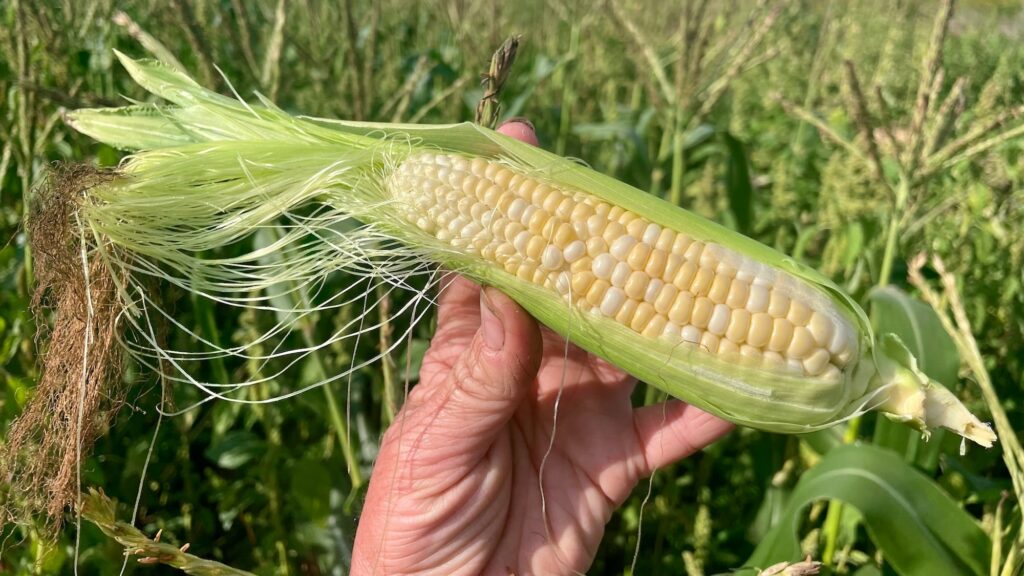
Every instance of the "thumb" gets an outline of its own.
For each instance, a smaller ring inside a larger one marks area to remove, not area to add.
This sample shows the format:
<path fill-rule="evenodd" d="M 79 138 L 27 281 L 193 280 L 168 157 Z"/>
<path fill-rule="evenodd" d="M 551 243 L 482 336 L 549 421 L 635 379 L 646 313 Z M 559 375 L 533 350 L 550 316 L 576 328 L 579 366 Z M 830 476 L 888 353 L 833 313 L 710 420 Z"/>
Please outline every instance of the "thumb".
<path fill-rule="evenodd" d="M 530 391 L 539 369 L 541 357 L 541 339 L 539 327 L 534 319 L 510 298 L 494 288 L 486 287 L 480 291 L 480 326 L 469 345 L 455 361 L 444 384 L 446 390 L 438 390 L 437 398 L 441 402 L 433 416 L 429 429 L 449 437 L 449 441 L 460 437 L 451 447 L 467 455 L 487 450 L 507 422 Z"/>

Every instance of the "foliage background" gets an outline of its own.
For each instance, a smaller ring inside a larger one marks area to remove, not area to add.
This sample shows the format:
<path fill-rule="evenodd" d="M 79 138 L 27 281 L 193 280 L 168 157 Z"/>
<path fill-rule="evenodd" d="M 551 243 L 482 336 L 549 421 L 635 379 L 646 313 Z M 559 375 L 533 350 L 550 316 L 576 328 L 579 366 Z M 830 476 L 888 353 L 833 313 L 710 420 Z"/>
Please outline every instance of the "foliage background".
<path fill-rule="evenodd" d="M 4 1 L 0 13 L 0 432 L 20 412 L 37 374 L 34 322 L 26 310 L 31 287 L 31 260 L 22 224 L 30 192 L 54 161 L 85 161 L 115 166 L 121 155 L 71 131 L 60 120 L 63 109 L 116 105 L 144 96 L 113 59 L 112 48 L 140 57 L 159 43 L 204 84 L 226 89 L 216 64 L 243 96 L 258 89 L 289 111 L 337 118 L 437 122 L 468 120 L 481 93 L 477 81 L 491 53 L 509 33 L 526 35 L 505 95 L 505 115 L 532 119 L 543 145 L 740 230 L 816 266 L 865 303 L 881 298 L 871 289 L 885 282 L 885 235 L 892 221 L 898 231 L 890 283 L 911 293 L 905 262 L 920 251 L 940 255 L 956 278 L 987 369 L 1015 431 L 1023 427 L 1021 382 L 1024 375 L 1024 187 L 1023 141 L 1009 137 L 912 188 L 905 204 L 898 207 L 884 181 L 896 182 L 898 147 L 913 139 L 916 98 L 939 3 L 930 1 L 715 2 L 697 19 L 696 2 L 529 0 L 517 3 L 454 0 L 317 2 L 312 0 Z M 190 552 L 262 574 L 343 574 L 377 440 L 389 420 L 380 367 L 370 367 L 346 386 L 260 407 L 216 402 L 163 422 L 142 487 L 138 524 L 149 535 L 163 528 L 165 541 L 191 544 Z M 759 543 L 786 531 L 786 505 L 799 481 L 842 442 L 878 447 L 843 455 L 847 471 L 896 461 L 893 478 L 919 478 L 991 536 L 1002 493 L 1013 488 L 998 447 L 957 455 L 958 440 L 944 436 L 926 445 L 908 431 L 868 416 L 855 427 L 804 437 L 785 437 L 743 429 L 688 460 L 656 474 L 637 543 L 645 484 L 611 521 L 592 573 L 627 573 L 638 549 L 636 573 L 712 574 L 741 567 Z M 950 139 L 1003 114 L 1011 129 L 1024 101 L 1024 11 L 1013 0 L 959 3 L 943 43 L 943 76 L 935 82 L 936 108 L 951 94 Z M 122 503 L 120 518 L 129 518 L 156 423 L 159 386 L 151 374 L 130 371 L 130 401 L 83 467 L 84 485 L 99 486 Z M 799 545 L 837 573 L 924 573 L 924 565 L 890 563 L 884 537 L 867 512 L 837 505 L 811 491 L 812 506 L 798 509 Z M 51 545 L 37 527 L 4 527 L 0 573 L 72 573 L 73 524 Z M 242 340 L 255 329 L 250 320 L 179 297 L 178 319 L 220 341 Z M 979 413 L 989 413 L 942 332 L 937 325 L 917 333 L 951 373 L 948 383 Z M 110 574 L 121 570 L 122 548 L 86 523 L 81 536 L 81 573 Z M 333 408 L 351 401 L 351 436 L 360 466 L 359 479 L 346 475 Z M 864 151 L 869 140 L 881 142 L 881 178 L 855 154 L 832 140 L 829 130 Z M 358 350 L 333 350 L 321 357 L 327 371 L 373 351 L 377 342 L 363 342 Z M 867 134 L 845 68 L 852 61 L 874 123 Z M 952 548 L 951 572 L 978 572 L 979 551 Z M 206 379 L 227 381 L 246 374 L 247 366 L 223 363 L 204 367 Z M 1015 541 L 1021 510 L 1008 503 L 1000 522 L 1014 529 L 999 541 Z M 432 332 L 425 323 L 409 345 L 414 363 Z M 884 316 L 909 318 L 928 317 L 920 308 L 897 305 Z M 687 59 L 706 37 L 706 67 Z M 933 531 L 953 533 L 953 516 L 939 516 Z M 178 403 L 197 399 L 194 390 L 174 390 Z M 132 561 L 128 572 L 170 573 L 170 568 L 138 568 Z M 869 500 L 881 488 L 849 485 Z M 918 546 L 916 532 L 905 530 L 903 546 Z M 801 111 L 811 112 L 819 127 L 801 120 Z M 306 366 L 294 378 L 316 380 Z M 766 23 L 761 40 L 742 50 Z M 342 319 L 321 318 L 320 330 Z M 406 353 L 394 357 L 401 375 Z M 636 402 L 654 399 L 641 388 Z"/>

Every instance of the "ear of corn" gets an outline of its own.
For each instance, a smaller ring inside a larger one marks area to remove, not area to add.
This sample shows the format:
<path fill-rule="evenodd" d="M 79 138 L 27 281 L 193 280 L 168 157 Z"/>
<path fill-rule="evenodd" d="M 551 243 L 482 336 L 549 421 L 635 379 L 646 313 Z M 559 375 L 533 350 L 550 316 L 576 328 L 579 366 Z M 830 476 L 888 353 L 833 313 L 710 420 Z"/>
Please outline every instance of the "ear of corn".
<path fill-rule="evenodd" d="M 342 122 L 289 116 L 266 102 L 256 107 L 208 92 L 184 76 L 159 64 L 120 58 L 141 86 L 175 105 L 77 111 L 68 119 L 77 129 L 111 145 L 138 151 L 124 166 L 125 178 L 93 191 L 82 211 L 100 250 L 123 250 L 148 263 L 131 262 L 133 270 L 162 270 L 163 279 L 205 278 L 204 291 L 249 289 L 266 289 L 286 276 L 235 271 L 230 267 L 258 257 L 250 254 L 222 263 L 199 260 L 196 253 L 237 241 L 302 205 L 321 203 L 335 220 L 357 219 L 368 227 L 333 239 L 329 246 L 312 248 L 288 270 L 287 279 L 309 278 L 404 254 L 433 261 L 502 289 L 553 330 L 670 394 L 740 424 L 793 434 L 821 428 L 877 408 L 924 431 L 941 425 L 988 447 L 995 438 L 990 429 L 967 411 L 953 395 L 919 371 L 913 358 L 892 334 L 876 338 L 861 308 L 826 278 L 768 247 L 578 164 L 474 125 L 429 126 Z M 396 240 L 403 247 L 381 247 L 380 241 Z M 127 265 L 125 257 L 111 258 L 115 265 Z"/>

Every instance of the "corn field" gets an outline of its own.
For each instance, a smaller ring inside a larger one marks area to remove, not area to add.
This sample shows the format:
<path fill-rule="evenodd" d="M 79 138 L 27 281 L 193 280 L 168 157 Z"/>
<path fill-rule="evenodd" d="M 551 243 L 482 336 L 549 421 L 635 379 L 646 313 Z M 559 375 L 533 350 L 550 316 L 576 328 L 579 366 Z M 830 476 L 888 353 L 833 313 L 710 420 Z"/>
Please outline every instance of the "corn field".
<path fill-rule="evenodd" d="M 834 410 L 836 425 L 800 434 L 775 426 L 771 405 L 728 405 L 731 419 L 775 432 L 744 427 L 643 482 L 609 521 L 591 574 L 796 574 L 806 557 L 828 574 L 965 574 L 1013 576 L 1024 572 L 1024 451 L 1020 443 L 1024 374 L 1024 46 L 1024 9 L 1013 0 L 748 0 L 498 1 L 294 0 L 43 1 L 5 0 L 0 11 L 0 446 L 20 446 L 19 417 L 46 421 L 43 437 L 22 461 L 36 485 L 70 487 L 71 497 L 42 502 L 0 469 L 0 574 L 349 574 L 354 535 L 380 443 L 417 375 L 437 322 L 413 295 L 362 283 L 356 268 L 338 265 L 311 294 L 274 285 L 239 289 L 239 300 L 270 303 L 276 313 L 224 305 L 200 296 L 200 271 L 164 260 L 144 288 L 159 294 L 163 312 L 177 330 L 152 329 L 152 345 L 179 353 L 146 363 L 101 340 L 99 357 L 124 369 L 97 370 L 82 382 L 110 380 L 66 404 L 52 400 L 34 417 L 32 399 L 48 392 L 41 358 L 80 358 L 83 342 L 37 300 L 50 253 L 80 241 L 39 226 L 38 197 L 69 174 L 105 185 L 107 170 L 156 137 L 144 130 L 104 132 L 102 118 L 75 111 L 157 101 L 133 76 L 144 57 L 235 100 L 274 102 L 282 115 L 415 124 L 472 122 L 481 100 L 502 118 L 528 118 L 542 147 L 722 225 L 745 246 L 742 234 L 792 257 L 774 263 L 789 270 L 813 269 L 852 298 L 875 333 L 894 334 L 925 379 L 942 384 L 999 437 L 991 449 L 969 444 L 948 429 L 923 433 L 876 412 Z M 592 247 L 566 229 L 558 251 L 521 241 L 544 266 L 511 272 L 553 286 L 602 286 L 588 305 L 612 317 L 632 305 L 624 326 L 645 337 L 671 334 L 715 352 L 770 354 L 731 342 L 745 340 L 796 366 L 795 375 L 751 384 L 798 391 L 803 379 L 835 379 L 856 351 L 852 316 L 834 325 L 793 298 L 798 327 L 769 318 L 767 290 L 760 315 L 734 312 L 752 289 L 705 277 L 707 298 L 686 302 L 686 317 L 700 307 L 702 334 L 669 321 L 679 292 L 669 284 L 662 301 L 649 283 L 610 288 L 615 258 L 677 242 L 678 270 L 693 240 L 637 217 L 638 231 L 652 246 L 604 242 L 591 275 L 569 281 L 550 271 L 585 257 Z M 320 215 L 300 208 L 234 245 L 196 249 L 204 259 L 260 254 L 259 267 L 297 271 L 305 261 L 287 250 L 291 222 Z M 420 154 L 397 167 L 393 182 L 454 171 L 459 179 L 528 183 L 526 172 L 454 155 Z M 495 104 L 486 72 L 495 49 L 517 34 L 522 42 Z M 624 366 L 650 383 L 632 393 L 634 406 L 650 405 L 680 391 L 625 355 Z M 221 385 L 257 381 L 227 401 L 166 375 L 171 360 L 195 381 Z M 551 212 L 591 215 L 600 198 L 552 194 Z M 83 442 L 66 420 L 89 401 L 89 452 L 60 451 Z M 288 323 L 281 341 L 308 351 L 292 364 L 265 335 Z M 434 235 L 431 204 L 406 217 Z M 174 202 L 175 181 L 152 186 L 150 199 Z M 336 305 L 312 306 L 318 296 L 351 292 Z M 77 380 L 75 364 L 54 364 L 67 381 Z M 411 286 L 430 291 L 433 279 L 409 275 Z M 258 129 L 242 121 L 210 131 Z M 248 353 L 203 356 L 209 347 Z M 196 225 L 226 228 L 227 216 Z"/>

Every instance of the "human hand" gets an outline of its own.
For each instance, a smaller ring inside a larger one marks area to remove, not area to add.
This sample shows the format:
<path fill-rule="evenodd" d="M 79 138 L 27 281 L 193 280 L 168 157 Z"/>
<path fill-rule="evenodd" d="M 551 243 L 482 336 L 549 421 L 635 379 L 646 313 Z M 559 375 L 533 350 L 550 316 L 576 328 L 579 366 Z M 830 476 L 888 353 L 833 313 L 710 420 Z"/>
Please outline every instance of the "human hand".
<path fill-rule="evenodd" d="M 634 410 L 629 399 L 637 381 L 623 372 L 538 325 L 528 313 L 497 289 L 478 287 L 466 279 L 450 275 L 439 298 L 438 328 L 422 364 L 420 379 L 384 437 L 359 522 L 353 556 L 353 574 L 559 574 L 585 571 L 593 560 L 607 521 L 640 481 L 657 469 L 701 449 L 733 428 L 728 423 L 677 400 Z M 510 122 L 498 131 L 536 145 L 533 128 L 522 122 Z"/>

